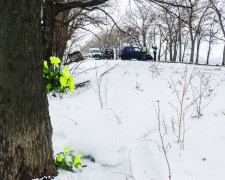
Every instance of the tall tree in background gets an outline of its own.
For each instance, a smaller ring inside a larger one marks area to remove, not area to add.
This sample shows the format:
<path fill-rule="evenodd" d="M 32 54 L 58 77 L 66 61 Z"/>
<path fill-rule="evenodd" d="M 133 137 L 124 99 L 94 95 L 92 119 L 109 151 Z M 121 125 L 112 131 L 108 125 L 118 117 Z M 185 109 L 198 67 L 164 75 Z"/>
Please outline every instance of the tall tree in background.
<path fill-rule="evenodd" d="M 212 8 L 215 12 L 218 18 L 218 20 L 217 20 L 221 28 L 221 29 L 223 36 L 224 49 L 223 50 L 223 56 L 222 65 L 225 65 L 225 22 L 224 24 L 225 17 L 224 6 L 225 2 L 223 1 L 210 0 L 210 1 Z"/>
<path fill-rule="evenodd" d="M 49 116 L 47 96 L 43 80 L 43 51 L 41 19 L 42 0 L 0 0 L 0 90 L 0 179 L 7 180 L 30 180 L 34 178 L 39 178 L 45 176 L 54 176 L 58 174 L 54 164 L 51 138 L 52 136 L 52 129 Z M 70 9 L 74 7 L 87 5 L 90 6 L 105 2 L 105 0 L 87 1 L 68 1 L 62 4 L 55 1 L 54 12 L 50 11 L 48 15 L 53 18 L 59 12 Z M 53 5 L 53 1 L 45 0 L 47 2 Z M 51 22 L 48 26 L 52 26 Z"/>
<path fill-rule="evenodd" d="M 191 47 L 190 62 L 193 63 L 194 61 L 195 47 L 198 35 L 201 33 L 201 26 L 204 19 L 206 13 L 209 8 L 208 3 L 204 3 L 204 4 L 199 2 L 199 0 L 195 0 L 193 1 L 189 0 L 185 0 L 185 2 L 187 6 L 191 6 L 191 8 L 187 9 L 186 10 L 188 17 L 188 24 L 189 32 L 191 43 Z"/>
<path fill-rule="evenodd" d="M 43 2 L 43 23 L 44 21 L 43 28 L 44 28 L 43 33 L 43 45 L 44 49 L 43 53 L 44 59 L 48 60 L 49 57 L 53 54 L 54 36 L 54 32 L 56 25 L 57 19 L 60 19 L 60 15 L 58 16 L 56 15 L 64 13 L 64 15 L 69 15 L 69 11 L 73 8 L 83 8 L 96 6 L 104 3 L 108 1 L 109 0 L 77 0 L 73 1 L 55 0 L 46 0 L 44 1 Z M 66 26 L 63 30 L 65 31 L 67 27 Z"/>
<path fill-rule="evenodd" d="M 77 8 L 75 9 L 62 11 L 56 15 L 55 20 L 56 21 L 54 26 L 53 39 L 52 54 L 58 57 L 59 57 L 62 61 L 65 54 L 66 55 L 72 52 L 66 52 L 71 49 L 67 47 L 67 42 L 70 41 L 68 45 L 73 47 L 74 43 L 79 43 L 79 39 L 83 37 L 83 35 L 84 37 L 86 32 L 91 32 L 92 34 L 96 34 L 86 26 L 90 25 L 94 25 L 95 27 L 99 27 L 104 24 L 103 20 L 105 19 L 98 13 L 98 9 L 92 8 L 91 9 L 85 8 Z M 102 6 L 98 6 L 99 9 L 104 7 L 104 5 L 100 5 Z M 65 0 L 63 0 L 64 3 Z"/>
<path fill-rule="evenodd" d="M 124 23 L 129 29 L 127 30 L 136 32 L 131 35 L 136 34 L 136 40 L 138 43 L 139 47 L 143 46 L 144 45 L 148 46 L 149 44 L 148 39 L 149 41 L 149 35 L 150 27 L 152 27 L 155 19 L 155 14 L 152 9 L 151 6 L 138 2 L 134 1 L 134 5 L 136 6 L 130 6 L 129 10 L 126 11 L 126 17 Z"/>

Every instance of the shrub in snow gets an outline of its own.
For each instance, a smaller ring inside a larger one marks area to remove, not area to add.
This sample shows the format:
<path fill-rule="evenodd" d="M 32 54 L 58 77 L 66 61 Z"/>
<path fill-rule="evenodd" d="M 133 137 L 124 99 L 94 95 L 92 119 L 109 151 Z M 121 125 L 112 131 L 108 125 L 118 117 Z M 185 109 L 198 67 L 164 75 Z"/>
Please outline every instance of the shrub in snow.
<path fill-rule="evenodd" d="M 61 153 L 56 154 L 56 158 L 55 163 L 58 168 L 62 168 L 66 170 L 72 171 L 74 167 L 75 168 L 78 169 L 81 164 L 80 160 L 81 156 L 82 155 L 78 154 L 76 156 L 73 154 L 74 152 L 73 150 L 69 150 L 69 147 L 67 146 L 64 147 L 64 152 L 59 152 Z"/>
<path fill-rule="evenodd" d="M 59 65 L 58 65 L 61 61 L 59 58 L 52 56 L 50 58 L 51 65 L 48 67 L 47 61 L 44 61 L 44 65 L 43 74 L 45 85 L 48 92 L 52 92 L 52 91 L 56 92 L 60 92 L 63 93 L 68 91 L 71 92 L 74 90 L 73 76 L 70 74 L 68 69 L 65 65 L 62 70 L 59 69 Z"/>

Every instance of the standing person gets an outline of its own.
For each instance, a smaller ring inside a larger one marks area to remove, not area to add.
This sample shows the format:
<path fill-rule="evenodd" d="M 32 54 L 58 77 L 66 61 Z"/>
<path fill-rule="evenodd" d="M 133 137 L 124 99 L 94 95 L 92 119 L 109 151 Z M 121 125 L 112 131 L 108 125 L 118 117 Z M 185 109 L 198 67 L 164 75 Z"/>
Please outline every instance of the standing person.
<path fill-rule="evenodd" d="M 143 45 L 141 49 L 142 53 L 142 60 L 145 61 L 146 61 L 147 48 L 145 44 L 144 47 Z"/>
<path fill-rule="evenodd" d="M 153 50 L 154 57 L 154 61 L 156 61 L 157 48 L 158 50 L 157 46 L 152 46 Z"/>

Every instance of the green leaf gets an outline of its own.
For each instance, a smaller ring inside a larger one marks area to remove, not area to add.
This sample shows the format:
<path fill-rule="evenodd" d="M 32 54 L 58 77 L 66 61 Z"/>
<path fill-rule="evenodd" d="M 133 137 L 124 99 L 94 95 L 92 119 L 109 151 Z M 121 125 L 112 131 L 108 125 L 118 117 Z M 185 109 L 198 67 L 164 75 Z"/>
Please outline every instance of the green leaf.
<path fill-rule="evenodd" d="M 72 161 L 74 162 L 75 158 L 76 157 L 72 157 Z"/>
<path fill-rule="evenodd" d="M 74 166 L 69 166 L 68 169 L 69 170 L 71 171 L 73 167 Z"/>
<path fill-rule="evenodd" d="M 70 150 L 69 153 L 74 153 L 75 151 L 74 150 Z"/>
<path fill-rule="evenodd" d="M 78 169 L 78 165 L 74 165 L 74 167 Z"/>
<path fill-rule="evenodd" d="M 68 164 L 73 165 L 73 162 L 72 161 L 68 161 Z"/>
<path fill-rule="evenodd" d="M 57 153 L 60 154 L 64 154 L 64 152 L 59 152 L 61 153 Z"/>
<path fill-rule="evenodd" d="M 61 165 L 61 167 L 64 167 L 65 165 L 64 161 Z"/>
<path fill-rule="evenodd" d="M 75 157 L 73 154 L 68 154 L 68 156 Z"/>
<path fill-rule="evenodd" d="M 50 71 L 49 70 L 45 68 L 43 71 L 45 75 L 46 74 Z"/>

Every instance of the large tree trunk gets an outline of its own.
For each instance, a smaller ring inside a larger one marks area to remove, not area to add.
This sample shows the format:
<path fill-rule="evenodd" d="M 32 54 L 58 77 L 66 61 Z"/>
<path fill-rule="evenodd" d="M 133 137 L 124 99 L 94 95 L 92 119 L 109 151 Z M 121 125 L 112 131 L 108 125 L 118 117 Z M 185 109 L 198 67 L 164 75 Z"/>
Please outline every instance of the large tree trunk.
<path fill-rule="evenodd" d="M 48 103 L 43 80 L 43 63 L 42 48 L 41 25 L 41 0 L 0 0 L 0 76 L 0 179 L 5 180 L 30 180 L 34 178 L 39 178 L 45 176 L 53 176 L 57 175 L 57 170 L 54 164 L 51 139 L 52 135 L 52 129 L 48 109 Z"/>

